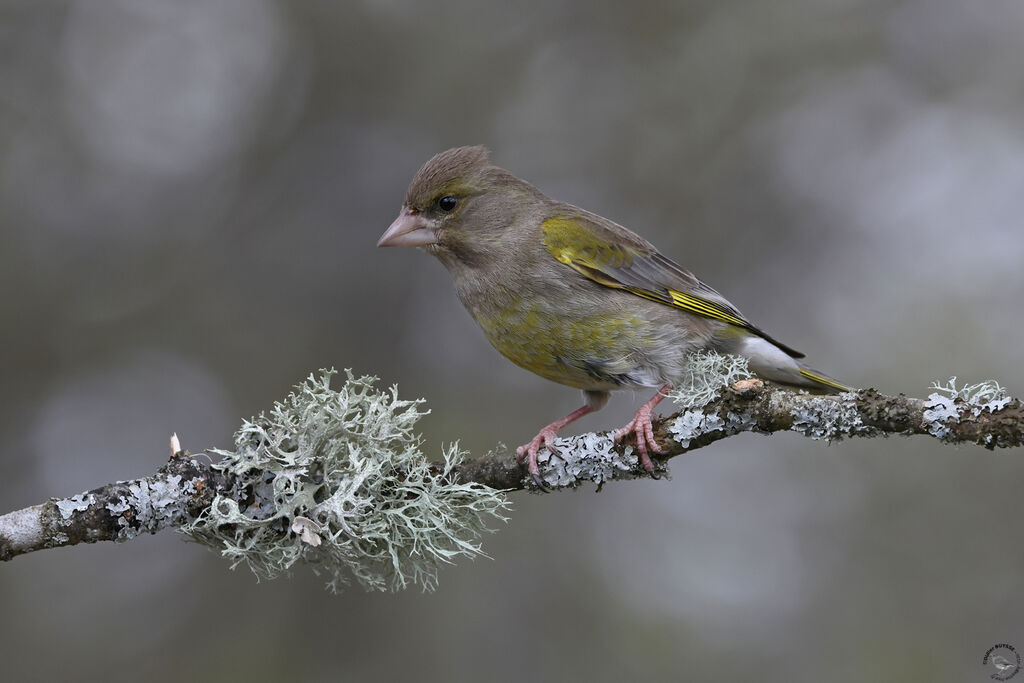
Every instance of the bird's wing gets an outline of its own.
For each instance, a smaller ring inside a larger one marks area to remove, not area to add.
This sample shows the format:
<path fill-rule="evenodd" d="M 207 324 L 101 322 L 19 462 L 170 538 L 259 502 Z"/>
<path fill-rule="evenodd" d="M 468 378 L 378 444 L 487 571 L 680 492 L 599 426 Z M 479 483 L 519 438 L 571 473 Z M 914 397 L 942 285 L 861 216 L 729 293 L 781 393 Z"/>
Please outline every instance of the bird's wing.
<path fill-rule="evenodd" d="M 741 313 L 720 294 L 674 262 L 661 254 L 650 244 L 618 225 L 592 215 L 574 212 L 552 216 L 541 223 L 546 250 L 557 260 L 567 265 L 592 281 L 608 287 L 625 290 L 638 296 L 740 328 L 767 340 L 795 359 L 805 356 L 772 338 L 745 319 Z"/>

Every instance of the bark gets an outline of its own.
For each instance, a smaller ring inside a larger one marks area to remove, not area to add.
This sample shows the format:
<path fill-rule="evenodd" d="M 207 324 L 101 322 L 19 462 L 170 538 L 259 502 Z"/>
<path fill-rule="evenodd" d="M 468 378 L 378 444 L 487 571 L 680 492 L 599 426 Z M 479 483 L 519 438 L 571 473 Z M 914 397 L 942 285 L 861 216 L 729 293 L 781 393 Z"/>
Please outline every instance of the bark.
<path fill-rule="evenodd" d="M 928 399 L 883 395 L 871 389 L 832 396 L 817 396 L 783 389 L 754 379 L 737 382 L 708 404 L 655 420 L 654 433 L 664 452 L 653 459 L 661 472 L 670 458 L 702 448 L 739 432 L 770 433 L 790 430 L 811 438 L 832 441 L 854 437 L 879 437 L 891 435 L 925 435 L 947 443 L 981 445 L 990 449 L 1024 445 L 1024 408 L 1019 400 L 1006 398 L 979 403 L 933 395 Z M 109 484 L 69 498 L 57 499 L 0 516 L 0 561 L 35 550 L 102 541 L 126 541 L 142 533 L 154 533 L 167 527 L 176 528 L 207 510 L 218 492 L 230 492 L 244 498 L 253 492 L 238 491 L 232 478 L 210 462 L 185 455 L 172 438 L 172 458 L 151 477 Z M 649 476 L 639 465 L 630 439 L 615 445 L 609 433 L 589 433 L 557 441 L 557 456 L 542 452 L 541 474 L 546 486 L 552 490 Z M 493 453 L 458 464 L 455 475 L 463 482 L 476 482 L 507 490 L 537 489 L 511 453 Z"/>

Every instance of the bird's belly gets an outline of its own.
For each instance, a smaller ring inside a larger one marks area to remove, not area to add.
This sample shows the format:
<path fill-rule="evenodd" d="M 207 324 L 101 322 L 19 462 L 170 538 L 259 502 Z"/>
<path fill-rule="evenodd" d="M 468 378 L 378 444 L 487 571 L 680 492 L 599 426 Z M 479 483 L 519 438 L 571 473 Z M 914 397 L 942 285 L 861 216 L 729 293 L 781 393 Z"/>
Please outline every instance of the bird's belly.
<path fill-rule="evenodd" d="M 664 373 L 651 361 L 652 338 L 649 322 L 636 315 L 601 313 L 572 317 L 534 309 L 529 310 L 509 309 L 493 314 L 474 312 L 474 316 L 492 345 L 512 362 L 549 380 L 586 390 L 607 390 L 643 386 L 658 386 Z"/>

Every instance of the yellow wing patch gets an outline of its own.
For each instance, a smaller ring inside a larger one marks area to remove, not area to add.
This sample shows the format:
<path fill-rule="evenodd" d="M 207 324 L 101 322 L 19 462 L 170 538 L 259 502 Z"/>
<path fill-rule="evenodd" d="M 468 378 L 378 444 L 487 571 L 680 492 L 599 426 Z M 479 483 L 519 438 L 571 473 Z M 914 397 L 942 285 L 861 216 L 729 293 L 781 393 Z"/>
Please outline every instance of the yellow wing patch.
<path fill-rule="evenodd" d="M 749 323 L 733 314 L 715 303 L 699 297 L 670 289 L 668 292 L 672 299 L 672 303 L 676 306 L 707 317 L 725 322 L 740 327 L 750 327 Z"/>
<path fill-rule="evenodd" d="M 588 218 L 578 215 L 565 214 L 549 218 L 541 223 L 545 248 L 556 260 L 572 268 L 590 280 L 606 287 L 624 290 L 637 296 L 727 324 L 738 330 L 744 330 L 763 338 L 794 358 L 803 358 L 802 354 L 774 339 L 745 320 L 728 302 L 715 300 L 713 290 L 707 289 L 713 296 L 709 298 L 673 287 L 690 287 L 689 280 L 697 290 L 701 284 L 697 279 L 660 255 L 644 253 L 644 249 L 617 242 L 614 236 L 602 235 L 602 229 L 588 227 Z M 808 377 L 813 381 L 838 389 L 845 389 L 825 378 Z"/>
<path fill-rule="evenodd" d="M 601 239 L 572 216 L 557 216 L 545 220 L 542 224 L 545 245 L 550 254 L 558 261 L 569 266 L 595 282 L 612 288 L 623 289 L 643 298 L 679 308 L 696 314 L 750 330 L 750 324 L 719 304 L 704 298 L 669 288 L 658 290 L 624 284 L 616 279 L 614 271 L 629 268 L 641 255 L 628 247 Z"/>

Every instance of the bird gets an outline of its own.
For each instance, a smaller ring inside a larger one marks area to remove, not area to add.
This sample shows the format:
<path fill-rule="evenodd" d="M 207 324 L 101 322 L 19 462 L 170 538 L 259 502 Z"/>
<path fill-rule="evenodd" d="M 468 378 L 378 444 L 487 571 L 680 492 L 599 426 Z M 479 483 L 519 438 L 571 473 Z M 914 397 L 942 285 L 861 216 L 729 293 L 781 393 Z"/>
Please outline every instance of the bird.
<path fill-rule="evenodd" d="M 990 659 L 998 671 L 998 675 L 1005 675 L 1009 670 L 1018 668 L 1017 662 L 1011 661 L 1003 655 L 997 654 Z M 1005 678 L 1001 680 L 1006 680 Z"/>
<path fill-rule="evenodd" d="M 603 408 L 614 390 L 655 388 L 657 393 L 637 410 L 632 420 L 613 434 L 616 443 L 633 434 L 640 463 L 649 475 L 657 477 L 650 453 L 665 453 L 653 435 L 652 415 L 656 406 L 686 373 L 689 354 L 702 349 L 743 356 L 757 377 L 822 393 L 850 391 L 849 387 L 803 364 L 801 354 L 758 328 L 723 296 L 632 231 L 604 217 L 546 196 L 541 190 L 490 162 L 489 150 L 482 146 L 463 146 L 442 151 L 427 161 L 413 177 L 398 216 L 377 241 L 377 247 L 419 247 L 438 259 L 451 275 L 457 296 L 494 348 L 514 363 L 546 379 L 582 390 L 584 405 L 541 429 L 534 438 L 516 450 L 517 459 L 540 489 L 546 489 L 539 474 L 538 453 L 543 447 L 557 454 L 554 441 L 559 431 L 583 416 Z"/>

